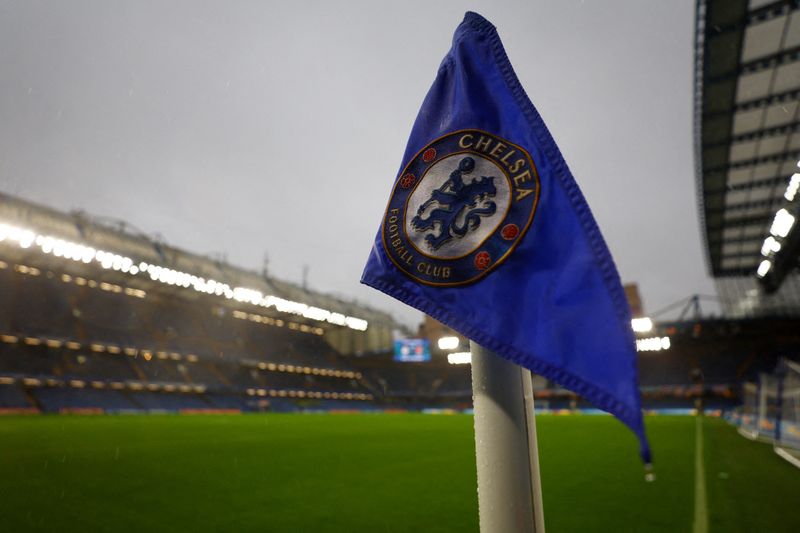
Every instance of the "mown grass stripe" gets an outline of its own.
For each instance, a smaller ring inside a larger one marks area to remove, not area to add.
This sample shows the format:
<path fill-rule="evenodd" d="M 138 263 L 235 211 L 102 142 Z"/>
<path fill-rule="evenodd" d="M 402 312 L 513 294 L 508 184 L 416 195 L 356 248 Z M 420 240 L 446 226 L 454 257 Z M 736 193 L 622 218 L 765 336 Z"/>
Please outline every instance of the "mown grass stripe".
<path fill-rule="evenodd" d="M 696 416 L 695 433 L 695 480 L 694 503 L 694 510 L 693 533 L 708 533 L 708 514 L 704 463 L 703 456 L 703 419 L 702 415 Z"/>

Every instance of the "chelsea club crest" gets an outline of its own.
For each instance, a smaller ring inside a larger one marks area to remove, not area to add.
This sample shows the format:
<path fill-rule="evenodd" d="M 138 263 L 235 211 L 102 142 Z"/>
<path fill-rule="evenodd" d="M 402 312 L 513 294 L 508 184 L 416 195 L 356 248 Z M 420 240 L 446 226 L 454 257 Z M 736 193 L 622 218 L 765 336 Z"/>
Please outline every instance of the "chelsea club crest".
<path fill-rule="evenodd" d="M 537 170 L 529 154 L 521 147 L 487 132 L 479 130 L 463 130 L 453 132 L 433 141 L 411 159 L 397 180 L 382 225 L 382 242 L 387 255 L 400 270 L 416 281 L 433 286 L 455 286 L 475 282 L 501 264 L 513 251 L 531 225 L 540 194 L 540 182 Z"/>

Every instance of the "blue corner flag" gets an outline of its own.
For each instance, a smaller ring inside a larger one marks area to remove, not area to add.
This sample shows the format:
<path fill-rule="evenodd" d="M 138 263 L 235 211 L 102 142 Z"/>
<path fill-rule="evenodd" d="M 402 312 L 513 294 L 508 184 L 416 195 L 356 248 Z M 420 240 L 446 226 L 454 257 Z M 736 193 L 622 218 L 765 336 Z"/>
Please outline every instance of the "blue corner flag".
<path fill-rule="evenodd" d="M 640 439 L 642 460 L 651 462 L 643 424 L 634 339 L 629 308 L 613 260 L 587 204 L 554 141 L 514 73 L 494 26 L 478 14 L 469 12 L 454 33 L 453 42 L 419 111 L 383 220 L 362 277 L 362 282 L 422 311 L 492 351 L 579 394 L 628 425 Z"/>

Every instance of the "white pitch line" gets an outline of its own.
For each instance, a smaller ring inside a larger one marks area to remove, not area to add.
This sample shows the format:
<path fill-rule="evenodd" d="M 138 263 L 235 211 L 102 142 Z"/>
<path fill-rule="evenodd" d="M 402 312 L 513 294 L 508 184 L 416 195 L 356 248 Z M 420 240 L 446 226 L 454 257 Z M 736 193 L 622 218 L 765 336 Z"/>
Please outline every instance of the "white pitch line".
<path fill-rule="evenodd" d="M 695 487 L 694 512 L 693 533 L 708 533 L 708 514 L 706 494 L 705 475 L 703 456 L 703 438 L 702 415 L 696 415 L 696 422 L 695 463 Z"/>
<path fill-rule="evenodd" d="M 800 469 L 800 459 L 792 455 L 784 449 L 776 446 L 774 450 L 778 455 L 786 460 L 796 467 Z"/>
<path fill-rule="evenodd" d="M 738 429 L 738 433 L 744 437 L 748 439 L 753 441 L 757 440 L 759 434 L 755 431 L 751 431 L 747 430 L 740 426 Z"/>

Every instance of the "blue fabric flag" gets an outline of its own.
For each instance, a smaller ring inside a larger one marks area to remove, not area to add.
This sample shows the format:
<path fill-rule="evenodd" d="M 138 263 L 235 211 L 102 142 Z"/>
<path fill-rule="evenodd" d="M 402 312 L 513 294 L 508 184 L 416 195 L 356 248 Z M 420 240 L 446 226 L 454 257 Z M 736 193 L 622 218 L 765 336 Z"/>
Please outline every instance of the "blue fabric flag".
<path fill-rule="evenodd" d="M 469 13 L 455 31 L 452 47 L 444 59 L 418 114 L 382 223 L 361 281 L 422 311 L 492 351 L 581 395 L 598 407 L 613 414 L 632 429 L 640 439 L 642 460 L 650 462 L 649 447 L 645 436 L 637 378 L 636 354 L 630 312 L 613 260 L 589 208 L 552 137 L 516 77 L 494 26 L 478 14 Z"/>

